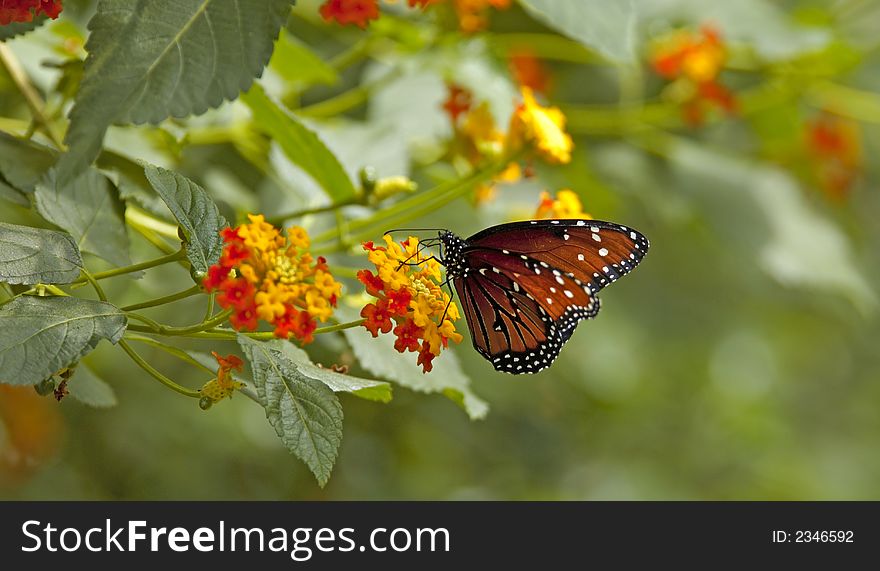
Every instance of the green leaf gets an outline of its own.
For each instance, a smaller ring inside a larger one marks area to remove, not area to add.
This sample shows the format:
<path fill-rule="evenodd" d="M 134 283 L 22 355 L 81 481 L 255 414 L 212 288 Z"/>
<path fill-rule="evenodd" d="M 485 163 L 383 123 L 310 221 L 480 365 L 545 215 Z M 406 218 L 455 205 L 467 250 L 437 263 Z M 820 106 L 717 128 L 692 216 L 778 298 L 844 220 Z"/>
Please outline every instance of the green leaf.
<path fill-rule="evenodd" d="M 0 26 L 0 42 L 8 40 L 20 35 L 34 30 L 43 24 L 48 18 L 44 15 L 40 15 L 32 20 L 31 22 L 15 22 L 5 25 Z"/>
<path fill-rule="evenodd" d="M 520 0 L 520 4 L 537 19 L 567 36 L 602 54 L 611 60 L 621 62 L 631 62 L 635 59 L 636 49 L 635 27 L 636 19 L 636 11 L 632 0 L 620 0 L 612 2 L 601 0 Z"/>
<path fill-rule="evenodd" d="M 300 375 L 322 382 L 335 392 L 346 392 L 365 399 L 385 403 L 392 401 L 392 386 L 386 382 L 367 379 L 339 373 L 313 364 L 307 353 L 291 343 L 282 341 L 270 341 L 290 362 Z"/>
<path fill-rule="evenodd" d="M 118 403 L 114 390 L 110 385 L 100 378 L 88 367 L 81 362 L 76 368 L 74 374 L 68 382 L 67 387 L 69 392 L 69 396 L 88 406 L 96 408 L 109 408 L 117 405 Z"/>
<path fill-rule="evenodd" d="M 61 369 L 72 364 L 94 349 L 101 339 L 106 339 L 115 344 L 123 335 L 127 322 L 125 316 L 119 309 L 108 303 L 63 296 L 55 297 L 22 296 L 13 300 L 0 308 L 0 382 L 16 385 L 33 385 L 47 378 Z"/>
<path fill-rule="evenodd" d="M 0 199 L 10 202 L 16 205 L 28 208 L 30 207 L 30 202 L 24 193 L 6 183 L 4 179 L 0 176 Z"/>
<path fill-rule="evenodd" d="M 274 54 L 268 66 L 287 81 L 298 85 L 302 88 L 317 85 L 333 85 L 339 81 L 339 76 L 335 69 L 322 60 L 303 43 L 298 40 L 292 35 L 285 31 L 280 36 L 276 44 Z"/>
<path fill-rule="evenodd" d="M 151 165 L 145 165 L 145 174 L 150 183 L 167 205 L 182 229 L 187 256 L 192 265 L 192 269 L 197 273 L 206 274 L 210 266 L 218 262 L 223 249 L 223 242 L 219 233 L 221 229 L 227 226 L 227 221 L 219 212 L 215 203 L 201 187 L 182 175 Z"/>
<path fill-rule="evenodd" d="M 44 146 L 0 132 L 0 174 L 8 184 L 25 193 L 32 192 L 40 179 L 51 167 L 56 162 L 56 155 L 54 151 Z"/>
<path fill-rule="evenodd" d="M 278 346 L 278 342 L 261 342 L 252 340 L 243 335 L 238 335 L 238 341 L 251 366 L 256 391 L 266 411 L 267 417 L 288 450 L 306 463 L 315 476 L 320 486 L 324 486 L 328 480 L 341 443 L 343 414 L 341 405 L 331 389 L 321 381 L 302 374 L 299 369 Z"/>
<path fill-rule="evenodd" d="M 67 233 L 44 229 L 40 229 L 4 223 L 0 223 L 0 280 L 11 284 L 70 283 L 78 278 L 83 264 L 80 252 L 73 237 Z"/>
<path fill-rule="evenodd" d="M 59 162 L 59 177 L 65 181 L 83 170 L 98 155 L 105 132 L 111 123 L 157 123 L 167 118 L 199 114 L 234 98 L 260 75 L 271 54 L 274 41 L 288 16 L 293 0 L 101 0 L 89 25 L 90 34 L 86 49 L 89 53 L 82 82 L 70 118 L 71 122 L 65 141 L 70 149 Z"/>
<path fill-rule="evenodd" d="M 315 180 L 335 203 L 355 198 L 357 192 L 351 180 L 336 157 L 313 131 L 304 126 L 296 117 L 271 99 L 259 85 L 254 85 L 247 94 L 243 94 L 242 99 L 251 109 L 255 125 L 277 142 L 287 157 Z"/>
<path fill-rule="evenodd" d="M 59 184 L 53 172 L 37 185 L 35 199 L 38 211 L 46 220 L 67 231 L 75 238 L 80 251 L 92 253 L 120 267 L 131 264 L 129 253 L 129 240 L 124 220 L 124 207 L 107 178 L 95 169 L 89 169 L 68 184 Z"/>
<path fill-rule="evenodd" d="M 434 369 L 430 374 L 424 374 L 418 365 L 414 354 L 402 354 L 396 351 L 393 346 L 394 339 L 392 335 L 381 335 L 375 339 L 364 329 L 359 327 L 344 330 L 345 336 L 362 366 L 379 377 L 388 379 L 416 391 L 427 393 L 441 393 L 450 398 L 464 409 L 471 419 L 483 419 L 488 411 L 488 405 L 473 393 L 470 387 L 470 380 L 463 371 L 453 351 L 446 351 L 433 361 Z M 344 308 L 339 314 L 345 316 Z"/>

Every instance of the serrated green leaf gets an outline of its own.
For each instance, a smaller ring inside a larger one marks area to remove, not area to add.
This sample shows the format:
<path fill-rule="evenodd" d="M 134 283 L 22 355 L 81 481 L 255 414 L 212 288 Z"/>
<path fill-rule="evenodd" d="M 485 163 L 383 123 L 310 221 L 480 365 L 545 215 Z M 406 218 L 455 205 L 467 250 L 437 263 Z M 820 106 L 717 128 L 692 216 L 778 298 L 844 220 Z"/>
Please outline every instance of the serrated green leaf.
<path fill-rule="evenodd" d="M 38 184 L 34 195 L 38 211 L 45 219 L 70 233 L 75 239 L 80 250 L 94 254 L 120 267 L 131 264 L 129 253 L 129 240 L 124 219 L 124 207 L 107 178 L 95 169 L 89 169 L 68 184 L 59 184 L 53 171 Z"/>
<path fill-rule="evenodd" d="M 98 408 L 109 408 L 117 405 L 118 403 L 114 390 L 110 385 L 100 378 L 85 364 L 79 363 L 76 368 L 74 373 L 67 385 L 69 396 L 88 406 Z"/>
<path fill-rule="evenodd" d="M 0 26 L 0 42 L 8 40 L 20 35 L 34 30 L 43 24 L 48 19 L 45 15 L 41 15 L 28 22 L 15 22 L 5 25 Z"/>
<path fill-rule="evenodd" d="M 242 95 L 242 99 L 251 109 L 255 125 L 277 142 L 287 157 L 317 182 L 334 202 L 341 202 L 355 197 L 357 192 L 351 180 L 339 161 L 315 133 L 306 127 L 292 114 L 270 98 L 259 85 L 254 85 L 247 93 Z"/>
<path fill-rule="evenodd" d="M 223 249 L 223 242 L 219 233 L 221 229 L 227 226 L 227 221 L 219 212 L 215 203 L 201 187 L 182 175 L 151 165 L 145 165 L 145 174 L 150 183 L 169 208 L 182 229 L 187 256 L 195 272 L 206 274 L 210 266 L 218 262 Z"/>
<path fill-rule="evenodd" d="M 636 19 L 636 10 L 632 0 L 620 0 L 612 2 L 600 0 L 520 0 L 520 4 L 536 18 L 565 35 L 579 42 L 614 61 L 623 62 L 631 62 L 635 59 L 636 49 L 635 27 Z"/>
<path fill-rule="evenodd" d="M 297 84 L 302 87 L 317 85 L 332 85 L 338 82 L 339 76 L 335 69 L 321 59 L 305 45 L 288 32 L 283 31 L 276 43 L 275 50 L 269 66 L 287 81 Z"/>
<path fill-rule="evenodd" d="M 307 353 L 289 342 L 279 341 L 272 341 L 273 347 L 278 349 L 284 356 L 288 358 L 299 374 L 322 382 L 335 392 L 347 392 L 365 399 L 386 403 L 392 401 L 392 389 L 390 384 L 386 382 L 367 379 L 339 373 L 313 364 Z"/>
<path fill-rule="evenodd" d="M 38 383 L 63 368 L 70 365 L 94 349 L 101 339 L 106 339 L 115 344 L 123 335 L 127 322 L 125 315 L 116 307 L 108 303 L 63 296 L 55 297 L 22 296 L 11 301 L 0 308 L 0 382 L 16 385 L 32 385 Z"/>
<path fill-rule="evenodd" d="M 0 223 L 0 280 L 11 284 L 70 283 L 78 278 L 83 262 L 79 250 L 73 237 L 67 233 L 4 223 Z"/>
<path fill-rule="evenodd" d="M 445 352 L 433 361 L 434 368 L 431 373 L 425 375 L 417 364 L 414 354 L 401 354 L 393 348 L 393 335 L 382 335 L 374 339 L 365 329 L 359 327 L 344 330 L 345 336 L 362 366 L 380 378 L 385 378 L 416 391 L 427 393 L 442 393 L 461 406 L 467 413 L 471 419 L 483 419 L 488 411 L 488 405 L 472 392 L 469 379 L 461 368 L 460 363 L 452 351 Z M 347 310 L 341 309 L 338 315 L 345 316 Z"/>
<path fill-rule="evenodd" d="M 90 34 L 86 49 L 89 53 L 82 82 L 70 115 L 71 122 L 65 141 L 70 149 L 58 163 L 60 180 L 67 180 L 83 170 L 98 155 L 105 132 L 111 123 L 156 123 L 170 116 L 181 117 L 204 112 L 234 98 L 260 75 L 271 54 L 274 42 L 290 11 L 292 0 L 101 0 L 89 25 Z"/>
<path fill-rule="evenodd" d="M 258 342 L 239 334 L 238 341 L 251 366 L 256 391 L 266 411 L 267 417 L 288 450 L 306 463 L 315 476 L 320 486 L 324 486 L 328 480 L 341 443 L 343 414 L 341 405 L 331 389 L 321 381 L 301 374 L 296 366 L 277 346 L 276 342 Z"/>
<path fill-rule="evenodd" d="M 7 183 L 19 190 L 26 193 L 32 192 L 40 179 L 51 167 L 56 162 L 56 153 L 47 147 L 0 132 L 0 173 Z"/>

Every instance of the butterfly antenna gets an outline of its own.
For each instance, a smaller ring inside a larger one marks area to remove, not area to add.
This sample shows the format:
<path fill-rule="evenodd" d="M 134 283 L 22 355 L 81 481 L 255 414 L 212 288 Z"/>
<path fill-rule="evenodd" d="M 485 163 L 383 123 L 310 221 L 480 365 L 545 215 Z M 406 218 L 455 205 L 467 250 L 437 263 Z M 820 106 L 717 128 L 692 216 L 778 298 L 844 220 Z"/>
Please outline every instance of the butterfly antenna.
<path fill-rule="evenodd" d="M 383 235 L 387 235 L 392 233 L 401 232 L 417 232 L 440 231 L 445 231 L 448 229 L 442 228 L 400 228 L 396 229 L 389 230 L 383 233 Z"/>

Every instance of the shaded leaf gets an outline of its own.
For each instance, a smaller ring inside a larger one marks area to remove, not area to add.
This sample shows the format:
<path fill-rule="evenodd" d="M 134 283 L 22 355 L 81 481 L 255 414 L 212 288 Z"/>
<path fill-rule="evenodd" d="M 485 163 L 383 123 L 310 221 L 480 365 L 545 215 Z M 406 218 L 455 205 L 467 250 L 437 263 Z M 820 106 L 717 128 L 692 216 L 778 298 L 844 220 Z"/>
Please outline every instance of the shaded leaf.
<path fill-rule="evenodd" d="M 337 158 L 314 132 L 306 127 L 293 115 L 271 99 L 259 85 L 254 85 L 248 93 L 242 95 L 242 99 L 251 109 L 256 126 L 272 138 L 281 148 L 287 157 L 316 181 L 334 202 L 340 202 L 353 198 L 357 192 L 351 180 Z"/>
<path fill-rule="evenodd" d="M 342 436 L 342 407 L 331 389 L 321 381 L 301 374 L 296 366 L 278 347 L 277 342 L 261 342 L 252 340 L 243 335 L 238 335 L 238 341 L 251 366 L 256 391 L 266 411 L 267 417 L 288 450 L 306 463 L 322 487 L 326 484 L 336 459 Z"/>
<path fill-rule="evenodd" d="M 0 382 L 16 385 L 36 384 L 65 367 L 70 365 L 94 349 L 101 339 L 106 339 L 115 344 L 123 335 L 126 325 L 126 317 L 119 309 L 108 303 L 63 296 L 55 297 L 22 296 L 11 301 L 0 308 Z"/>
<path fill-rule="evenodd" d="M 62 283 L 70 283 L 78 278 L 83 264 L 80 252 L 73 237 L 67 233 L 4 223 L 0 223 L 0 281 L 13 284 Z"/>
<path fill-rule="evenodd" d="M 299 374 L 322 382 L 335 392 L 347 392 L 365 399 L 386 403 L 392 401 L 392 389 L 390 384 L 386 382 L 367 379 L 339 373 L 313 364 L 307 353 L 291 343 L 282 341 L 272 341 L 285 357 L 289 358 L 291 364 Z"/>
<path fill-rule="evenodd" d="M 611 2 L 600 0 L 520 0 L 520 4 L 540 21 L 575 40 L 615 61 L 628 62 L 634 60 L 636 51 L 635 26 L 636 20 L 636 11 L 632 0 L 622 0 Z"/>
<path fill-rule="evenodd" d="M 473 393 L 470 387 L 470 380 L 463 371 L 457 358 L 452 350 L 445 352 L 433 361 L 434 368 L 431 373 L 425 375 L 416 363 L 415 354 L 402 354 L 396 351 L 393 346 L 394 339 L 393 335 L 382 335 L 374 339 L 366 329 L 358 327 L 344 330 L 345 336 L 362 366 L 379 377 L 388 379 L 416 391 L 427 393 L 441 393 L 451 398 L 465 410 L 471 419 L 481 419 L 488 413 L 488 405 Z M 345 309 L 340 313 L 345 316 Z"/>
<path fill-rule="evenodd" d="M 7 201 L 19 206 L 26 207 L 30 207 L 30 202 L 25 194 L 8 184 L 0 176 L 0 199 Z"/>
<path fill-rule="evenodd" d="M 32 192 L 40 179 L 51 167 L 56 160 L 56 153 L 47 147 L 0 132 L 0 174 L 7 183 L 19 190 L 26 193 Z"/>
<path fill-rule="evenodd" d="M 89 53 L 82 82 L 70 115 L 71 123 L 65 141 L 70 149 L 59 162 L 59 177 L 65 181 L 83 170 L 98 155 L 105 132 L 111 123 L 157 123 L 170 116 L 177 117 L 203 113 L 227 100 L 233 99 L 260 75 L 271 54 L 274 41 L 290 10 L 292 0 L 101 0 L 89 25 L 90 34 L 86 49 Z"/>
<path fill-rule="evenodd" d="M 219 212 L 217 206 L 201 187 L 182 175 L 151 165 L 145 165 L 145 174 L 150 183 L 169 208 L 179 224 L 183 234 L 187 256 L 195 273 L 206 274 L 209 267 L 219 261 L 223 246 L 223 242 L 219 232 L 227 225 L 227 221 Z"/>
<path fill-rule="evenodd" d="M 118 403 L 115 393 L 112 387 L 98 376 L 85 364 L 81 363 L 76 366 L 74 374 L 68 382 L 67 386 L 69 396 L 86 405 L 97 408 L 109 408 L 117 405 Z"/>
<path fill-rule="evenodd" d="M 276 44 L 274 54 L 270 63 L 270 67 L 288 82 L 295 83 L 303 87 L 321 84 L 326 85 L 332 85 L 338 82 L 339 76 L 335 69 L 326 63 L 313 52 L 303 43 L 298 40 L 291 34 L 285 31 L 280 36 Z"/>
<path fill-rule="evenodd" d="M 38 211 L 46 220 L 67 231 L 75 238 L 80 251 L 92 253 L 120 267 L 131 264 L 129 253 L 129 240 L 124 220 L 124 207 L 107 178 L 95 169 L 89 169 L 68 184 L 59 184 L 53 172 L 38 184 L 35 193 L 35 200 Z"/>

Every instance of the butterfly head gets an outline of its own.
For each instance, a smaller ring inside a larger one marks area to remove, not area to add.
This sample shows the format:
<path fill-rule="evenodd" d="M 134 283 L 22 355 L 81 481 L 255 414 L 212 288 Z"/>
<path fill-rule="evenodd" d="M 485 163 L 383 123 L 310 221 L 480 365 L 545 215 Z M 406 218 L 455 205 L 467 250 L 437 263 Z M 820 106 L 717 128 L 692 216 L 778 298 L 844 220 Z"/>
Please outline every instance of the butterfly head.
<path fill-rule="evenodd" d="M 462 238 L 450 231 L 446 230 L 441 230 L 437 236 L 442 247 L 440 262 L 446 267 L 447 278 L 455 278 L 464 276 L 467 271 L 467 267 L 464 256 L 464 250 L 467 244 Z"/>

